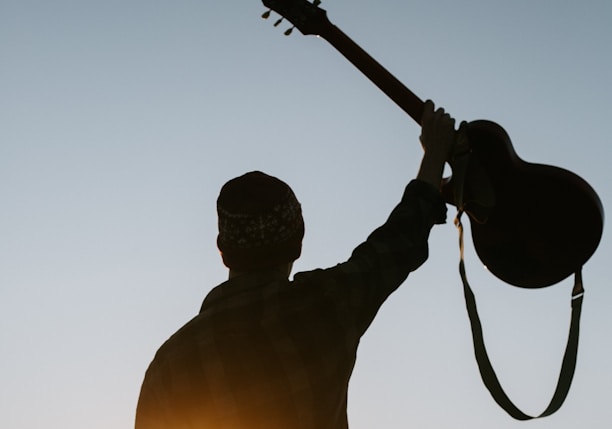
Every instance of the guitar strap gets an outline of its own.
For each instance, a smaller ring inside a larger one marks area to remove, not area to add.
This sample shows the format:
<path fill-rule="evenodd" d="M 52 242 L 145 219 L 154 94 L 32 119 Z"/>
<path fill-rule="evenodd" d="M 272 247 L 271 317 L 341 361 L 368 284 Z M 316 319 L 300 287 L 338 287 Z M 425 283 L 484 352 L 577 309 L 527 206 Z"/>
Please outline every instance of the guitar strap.
<path fill-rule="evenodd" d="M 459 269 L 463 285 L 467 310 L 470 321 L 475 355 L 483 382 L 495 400 L 509 415 L 518 420 L 528 420 L 548 416 L 557 411 L 563 403 L 569 391 L 574 374 L 577 356 L 580 318 L 584 291 L 582 281 L 581 268 L 575 274 L 575 282 L 572 292 L 571 305 L 572 309 L 568 340 L 563 359 L 557 386 L 550 403 L 543 413 L 537 416 L 531 416 L 524 413 L 514 405 L 502 388 L 489 359 L 485 346 L 481 324 L 474 296 L 467 279 L 464 261 L 464 251 L 463 228 L 461 221 L 462 209 L 459 204 L 459 209 L 455 220 L 455 224 L 459 231 L 460 260 Z"/>

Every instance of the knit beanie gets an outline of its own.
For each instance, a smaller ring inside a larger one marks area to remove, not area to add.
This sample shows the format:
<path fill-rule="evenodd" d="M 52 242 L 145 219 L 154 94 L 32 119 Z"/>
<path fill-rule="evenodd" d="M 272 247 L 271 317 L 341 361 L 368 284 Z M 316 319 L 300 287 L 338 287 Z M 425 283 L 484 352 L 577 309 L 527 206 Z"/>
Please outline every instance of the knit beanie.
<path fill-rule="evenodd" d="M 300 204 L 289 186 L 279 179 L 258 171 L 253 171 L 231 180 L 222 187 L 217 202 L 219 234 L 217 240 L 218 247 L 221 252 L 224 264 L 231 269 L 238 271 L 258 270 L 292 262 L 300 256 L 304 227 Z"/>

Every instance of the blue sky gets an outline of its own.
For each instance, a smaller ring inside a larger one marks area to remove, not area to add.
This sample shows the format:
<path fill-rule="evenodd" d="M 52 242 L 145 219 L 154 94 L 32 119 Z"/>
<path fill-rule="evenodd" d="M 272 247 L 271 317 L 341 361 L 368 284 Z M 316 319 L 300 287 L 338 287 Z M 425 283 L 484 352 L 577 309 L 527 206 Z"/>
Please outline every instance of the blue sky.
<path fill-rule="evenodd" d="M 0 235 L 0 428 L 25 429 L 44 427 L 66 429 L 131 427 L 142 375 L 159 344 L 196 313 L 205 294 L 227 276 L 217 251 L 215 201 L 220 185 L 234 176 L 257 168 L 290 182 L 303 205 L 307 225 L 303 256 L 296 264 L 295 271 L 331 266 L 347 258 L 351 250 L 385 219 L 416 171 L 421 154 L 418 126 L 323 40 L 295 33 L 289 37 L 259 17 L 265 9 L 259 1 L 73 1 L 2 0 L 0 4 Z M 596 189 L 608 214 L 611 210 L 609 123 L 612 115 L 612 54 L 612 4 L 608 1 L 397 1 L 329 0 L 323 3 L 330 19 L 422 98 L 432 98 L 459 120 L 490 119 L 504 126 L 523 160 L 559 166 L 579 174 Z M 551 417 L 526 424 L 512 420 L 493 401 L 479 379 L 457 269 L 457 234 L 450 220 L 431 234 L 431 257 L 385 304 L 362 342 L 350 389 L 349 415 L 352 428 L 542 428 L 607 427 L 612 419 L 609 396 L 612 385 L 612 320 L 609 263 L 612 253 L 608 230 L 584 270 L 586 289 L 578 364 L 572 389 L 563 408 Z M 528 413 L 541 413 L 552 396 L 567 334 L 571 280 L 541 290 L 522 290 L 500 283 L 482 268 L 468 241 L 467 262 L 493 363 L 508 394 Z"/>

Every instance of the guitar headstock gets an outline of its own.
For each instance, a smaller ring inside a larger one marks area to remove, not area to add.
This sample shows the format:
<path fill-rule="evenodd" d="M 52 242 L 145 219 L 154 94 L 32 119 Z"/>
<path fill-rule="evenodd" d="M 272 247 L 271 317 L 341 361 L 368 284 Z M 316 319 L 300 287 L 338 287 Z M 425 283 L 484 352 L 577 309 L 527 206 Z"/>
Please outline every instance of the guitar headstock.
<path fill-rule="evenodd" d="M 312 3 L 306 0 L 262 0 L 263 4 L 270 9 L 261 16 L 266 19 L 269 17 L 272 10 L 281 15 L 281 18 L 275 22 L 274 26 L 278 26 L 285 18 L 294 26 L 285 31 L 285 35 L 289 35 L 294 27 L 301 31 L 305 35 L 320 35 L 324 30 L 326 25 L 330 24 L 327 18 L 326 11 L 319 7 L 321 0 L 315 0 Z"/>

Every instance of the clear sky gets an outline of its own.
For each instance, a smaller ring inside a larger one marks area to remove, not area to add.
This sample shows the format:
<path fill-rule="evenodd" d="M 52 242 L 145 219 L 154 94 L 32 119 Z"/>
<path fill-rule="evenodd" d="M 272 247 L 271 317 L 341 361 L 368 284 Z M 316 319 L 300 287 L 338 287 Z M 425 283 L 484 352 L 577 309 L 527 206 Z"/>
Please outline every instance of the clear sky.
<path fill-rule="evenodd" d="M 331 266 L 346 259 L 354 247 L 383 222 L 416 171 L 420 158 L 419 127 L 323 40 L 295 32 L 290 38 L 259 17 L 265 9 L 259 0 L 220 1 L 0 0 L 0 427 L 10 429 L 102 429 L 131 427 L 142 376 L 159 344 L 196 313 L 205 294 L 227 277 L 216 248 L 215 198 L 224 181 L 250 170 L 260 169 L 290 182 L 302 203 L 307 224 L 303 255 L 295 271 Z M 561 166 L 580 175 L 596 189 L 608 213 L 612 213 L 610 124 L 612 115 L 612 3 L 608 0 L 559 1 L 545 0 L 392 1 L 330 0 L 323 3 L 329 18 L 423 99 L 432 98 L 460 120 L 491 119 L 504 126 L 523 160 Z M 449 222 L 432 233 L 430 259 L 387 301 L 362 342 L 350 388 L 349 411 L 351 428 L 464 428 L 607 428 L 612 420 L 612 339 L 611 239 L 606 228 L 599 248 L 583 269 L 586 288 L 579 355 L 574 383 L 565 404 L 557 414 L 532 423 L 516 422 L 495 404 L 481 382 L 474 358 L 457 265 L 457 235 L 449 208 Z M 483 269 L 468 240 L 467 262 L 494 367 L 511 398 L 528 413 L 540 414 L 552 396 L 567 335 L 571 280 L 540 290 L 523 290 L 501 283 Z"/>

